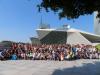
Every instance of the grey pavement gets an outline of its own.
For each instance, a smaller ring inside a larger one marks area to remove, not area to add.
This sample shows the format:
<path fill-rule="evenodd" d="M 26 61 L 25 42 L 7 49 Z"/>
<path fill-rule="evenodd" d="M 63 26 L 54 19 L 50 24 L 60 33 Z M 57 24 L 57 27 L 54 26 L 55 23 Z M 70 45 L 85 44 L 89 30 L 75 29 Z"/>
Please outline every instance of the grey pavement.
<path fill-rule="evenodd" d="M 0 75 L 90 75 L 88 74 L 93 75 L 100 75 L 100 60 L 98 59 L 91 59 L 93 60 L 85 59 L 81 59 L 81 60 L 65 61 L 51 61 L 47 60 L 47 61 L 42 60 L 44 61 L 39 60 L 35 61 L 37 60 L 33 61 L 35 60 L 20 60 L 14 61 L 10 60 L 6 61 L 0 61 Z"/>

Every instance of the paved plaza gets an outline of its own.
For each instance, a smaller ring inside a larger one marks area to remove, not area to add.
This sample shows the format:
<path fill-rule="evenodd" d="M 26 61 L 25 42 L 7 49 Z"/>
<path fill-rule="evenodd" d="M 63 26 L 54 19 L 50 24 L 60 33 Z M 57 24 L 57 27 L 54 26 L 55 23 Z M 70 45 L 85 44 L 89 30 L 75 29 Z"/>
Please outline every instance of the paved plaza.
<path fill-rule="evenodd" d="M 44 61 L 38 60 L 33 61 L 31 60 L 24 60 L 10 61 L 12 60 L 4 61 L 0 61 L 0 75 L 90 75 L 88 74 L 93 75 L 100 75 L 100 60 L 98 59 L 94 59 L 90 60 L 86 59 L 87 60 L 83 59 L 80 59 L 82 60 L 65 61 L 51 61 L 47 60 L 47 61 L 42 60 Z"/>

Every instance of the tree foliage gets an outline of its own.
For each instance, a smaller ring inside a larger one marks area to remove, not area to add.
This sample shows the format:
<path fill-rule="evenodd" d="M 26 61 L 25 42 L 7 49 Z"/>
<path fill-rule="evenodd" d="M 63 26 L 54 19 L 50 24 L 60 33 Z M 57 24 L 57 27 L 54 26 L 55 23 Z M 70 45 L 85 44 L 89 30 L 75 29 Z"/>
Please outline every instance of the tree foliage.
<path fill-rule="evenodd" d="M 100 51 L 100 44 L 97 44 L 95 47 Z"/>
<path fill-rule="evenodd" d="M 87 14 L 88 16 L 88 14 L 92 14 L 94 11 L 98 11 L 98 13 L 97 17 L 100 17 L 100 0 L 42 0 L 41 4 L 39 6 L 38 4 L 39 10 L 40 12 L 42 8 L 46 8 L 44 9 L 48 12 L 50 10 L 55 11 L 53 12 L 58 12 L 60 18 L 67 17 L 69 19 L 74 19 L 79 17 L 79 16 Z"/>

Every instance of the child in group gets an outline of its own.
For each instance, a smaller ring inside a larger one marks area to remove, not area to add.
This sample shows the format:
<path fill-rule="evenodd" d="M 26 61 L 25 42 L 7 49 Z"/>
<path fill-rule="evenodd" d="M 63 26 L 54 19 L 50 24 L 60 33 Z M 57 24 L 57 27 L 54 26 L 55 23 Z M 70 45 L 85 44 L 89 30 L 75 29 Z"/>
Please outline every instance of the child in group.
<path fill-rule="evenodd" d="M 16 53 L 15 53 L 11 55 L 11 60 L 17 60 L 17 56 Z"/>

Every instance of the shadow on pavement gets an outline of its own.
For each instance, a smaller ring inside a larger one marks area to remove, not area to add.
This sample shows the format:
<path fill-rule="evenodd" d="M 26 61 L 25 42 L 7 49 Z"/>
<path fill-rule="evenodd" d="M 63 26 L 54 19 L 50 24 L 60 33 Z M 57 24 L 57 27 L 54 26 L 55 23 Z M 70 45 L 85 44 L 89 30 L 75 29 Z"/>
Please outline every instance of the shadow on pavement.
<path fill-rule="evenodd" d="M 75 67 L 75 66 L 71 68 L 59 69 L 55 70 L 52 75 L 100 75 L 100 62 L 96 62 L 92 63 L 84 63 L 83 66 L 77 67 Z"/>

